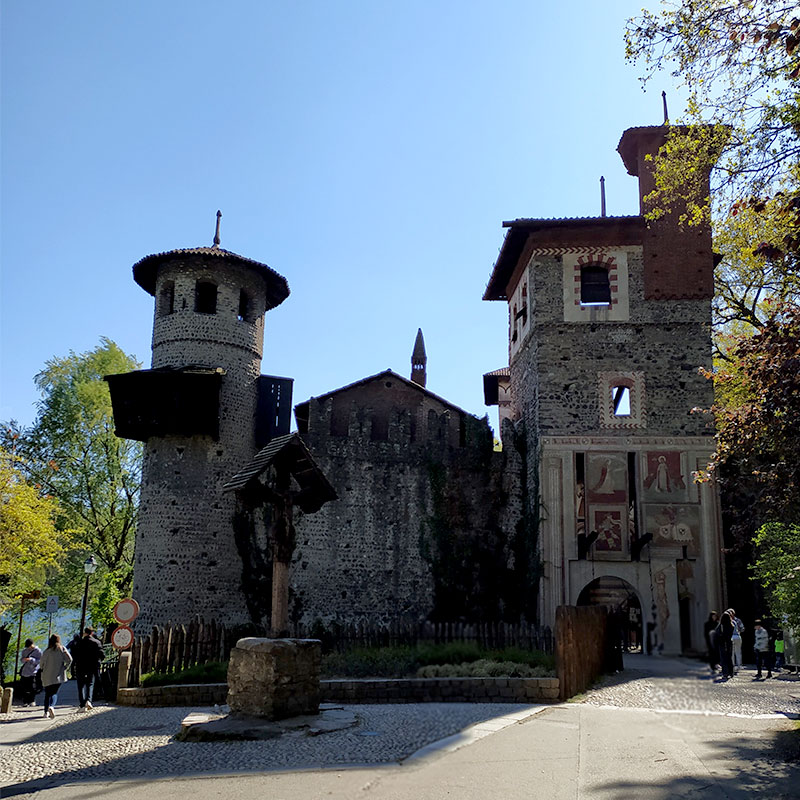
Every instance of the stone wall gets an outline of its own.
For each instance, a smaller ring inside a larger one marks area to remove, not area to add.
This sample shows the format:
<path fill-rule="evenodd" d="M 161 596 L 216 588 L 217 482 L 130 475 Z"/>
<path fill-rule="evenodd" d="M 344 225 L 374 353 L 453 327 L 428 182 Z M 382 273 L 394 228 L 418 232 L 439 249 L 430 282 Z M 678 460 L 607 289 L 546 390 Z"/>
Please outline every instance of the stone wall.
<path fill-rule="evenodd" d="M 321 680 L 320 692 L 323 702 L 354 704 L 363 703 L 471 702 L 553 702 L 559 698 L 559 678 L 410 678 L 406 679 L 355 679 Z M 221 705 L 226 701 L 228 684 L 210 684 L 122 689 L 118 691 L 117 704 L 133 706 L 198 706 Z"/>
<path fill-rule="evenodd" d="M 709 408 L 713 400 L 713 384 L 698 373 L 698 367 L 711 368 L 710 321 L 710 300 L 645 301 L 641 246 L 626 248 L 628 268 L 627 285 L 629 316 L 625 321 L 565 322 L 564 277 L 561 255 L 535 255 L 528 270 L 532 304 L 530 333 L 511 363 L 512 385 L 520 416 L 528 422 L 534 421 L 540 434 L 580 435 L 606 433 L 608 428 L 601 425 L 598 372 L 642 373 L 644 380 L 645 421 L 648 435 L 677 436 L 710 435 L 709 417 L 691 413 L 694 407 Z"/>
<path fill-rule="evenodd" d="M 147 631 L 152 625 L 175 621 L 186 621 L 200 615 L 232 624 L 249 620 L 241 588 L 242 565 L 236 551 L 233 532 L 234 496 L 222 493 L 221 486 L 255 455 L 255 416 L 264 331 L 265 285 L 261 275 L 218 257 L 178 256 L 159 268 L 156 285 L 152 368 L 199 366 L 224 370 L 220 392 L 219 435 L 217 442 L 209 436 L 177 437 L 151 437 L 145 445 L 139 521 L 137 530 L 133 593 L 142 611 L 135 624 L 137 631 Z M 216 314 L 195 312 L 195 287 L 197 280 L 214 282 L 217 287 Z M 171 313 L 163 302 L 164 288 L 169 283 L 174 293 Z M 239 316 L 240 291 L 245 290 L 249 305 L 244 319 Z"/>
<path fill-rule="evenodd" d="M 486 420 L 478 420 L 389 372 L 375 380 L 304 404 L 300 429 L 319 466 L 333 484 L 340 499 L 315 514 L 296 518 L 297 544 L 291 579 L 290 616 L 304 624 L 366 621 L 385 624 L 396 618 L 415 622 L 427 619 L 518 619 L 521 585 L 526 568 L 519 526 L 519 466 L 514 453 L 493 453 L 491 431 Z"/>

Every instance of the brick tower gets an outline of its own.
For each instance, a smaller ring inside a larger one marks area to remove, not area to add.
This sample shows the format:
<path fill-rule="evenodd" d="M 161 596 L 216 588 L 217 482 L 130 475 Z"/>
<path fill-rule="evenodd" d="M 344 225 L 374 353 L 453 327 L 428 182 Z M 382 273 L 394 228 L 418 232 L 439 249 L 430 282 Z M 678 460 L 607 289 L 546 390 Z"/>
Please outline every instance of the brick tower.
<path fill-rule="evenodd" d="M 543 566 L 538 599 L 539 621 L 552 626 L 557 605 L 592 603 L 619 606 L 632 641 L 671 652 L 704 650 L 703 624 L 710 608 L 719 608 L 722 589 L 718 503 L 713 485 L 694 483 L 692 475 L 706 464 L 716 445 L 708 416 L 692 411 L 712 405 L 712 385 L 697 370 L 711 367 L 710 325 L 714 262 L 709 227 L 681 227 L 676 211 L 652 223 L 645 219 L 644 200 L 653 186 L 652 161 L 668 135 L 668 126 L 628 129 L 617 148 L 629 173 L 639 178 L 642 210 L 638 216 L 561 219 L 519 219 L 505 224 L 508 232 L 483 299 L 508 302 L 511 416 L 528 448 L 526 480 L 533 513 L 539 520 L 538 547 Z M 698 190 L 707 197 L 708 180 Z"/>
<path fill-rule="evenodd" d="M 109 377 L 117 435 L 145 441 L 139 520 L 137 527 L 133 594 L 142 608 L 136 626 L 141 630 L 153 624 L 188 621 L 197 614 L 231 623 L 246 621 L 247 613 L 242 588 L 242 564 L 233 535 L 234 498 L 220 489 L 275 432 L 268 429 L 277 416 L 273 405 L 264 426 L 264 400 L 276 394 L 276 381 L 259 375 L 263 349 L 265 312 L 279 305 L 290 294 L 286 280 L 266 265 L 219 248 L 218 228 L 214 246 L 175 250 L 147 256 L 133 266 L 134 281 L 155 298 L 151 369 Z M 282 382 L 287 416 L 292 397 Z"/>

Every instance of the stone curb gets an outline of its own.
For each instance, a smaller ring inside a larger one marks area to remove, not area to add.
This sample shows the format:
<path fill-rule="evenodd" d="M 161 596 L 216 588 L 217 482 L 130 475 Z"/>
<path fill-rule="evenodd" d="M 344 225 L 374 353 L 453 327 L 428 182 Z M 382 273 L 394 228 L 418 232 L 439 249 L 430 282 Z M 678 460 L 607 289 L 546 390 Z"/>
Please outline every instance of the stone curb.
<path fill-rule="evenodd" d="M 320 681 L 320 693 L 323 701 L 341 703 L 495 702 L 557 702 L 559 695 L 559 680 L 554 678 L 410 678 L 406 679 L 336 679 Z M 118 689 L 117 704 L 129 706 L 174 706 L 221 705 L 227 702 L 227 684 L 186 684 Z"/>

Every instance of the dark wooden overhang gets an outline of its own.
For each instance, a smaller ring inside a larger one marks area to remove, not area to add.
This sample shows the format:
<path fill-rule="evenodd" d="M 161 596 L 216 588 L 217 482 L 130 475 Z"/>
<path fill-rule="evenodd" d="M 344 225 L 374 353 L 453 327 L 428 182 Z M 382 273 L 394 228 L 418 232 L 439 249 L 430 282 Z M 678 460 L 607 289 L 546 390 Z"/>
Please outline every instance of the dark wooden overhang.
<path fill-rule="evenodd" d="M 534 250 L 550 248 L 566 250 L 572 247 L 595 247 L 599 248 L 642 244 L 646 223 L 642 216 L 626 216 L 622 217 L 605 217 L 550 219 L 522 219 L 502 222 L 508 230 L 483 297 L 484 300 L 508 300 L 509 286 L 519 266 L 527 262 Z"/>
<path fill-rule="evenodd" d="M 219 394 L 224 371 L 220 369 L 190 368 L 143 370 L 105 376 L 110 390 L 116 435 L 123 438 L 145 441 L 152 437 L 172 435 L 181 436 L 208 435 L 217 441 L 219 433 Z"/>
<path fill-rule="evenodd" d="M 506 367 L 487 373 L 483 375 L 484 396 L 485 406 L 497 405 L 499 401 L 499 383 L 501 378 L 510 379 L 510 369 Z"/>
<path fill-rule="evenodd" d="M 263 278 L 265 284 L 266 302 L 266 309 L 269 310 L 281 304 L 289 295 L 290 291 L 286 279 L 274 270 L 265 264 L 217 247 L 196 247 L 198 248 L 178 249 L 146 256 L 133 266 L 134 281 L 150 294 L 154 296 L 158 269 L 161 265 L 175 261 L 185 261 L 208 265 L 218 261 L 221 268 L 225 263 L 243 267 L 256 273 Z"/>
<path fill-rule="evenodd" d="M 287 469 L 300 487 L 300 492 L 294 502 L 306 513 L 313 513 L 319 510 L 326 502 L 338 499 L 336 491 L 316 464 L 310 452 L 298 433 L 292 433 L 274 439 L 265 447 L 257 453 L 250 463 L 232 477 L 223 487 L 224 492 L 244 490 L 253 481 L 257 480 L 260 475 L 273 465 L 279 469 Z"/>

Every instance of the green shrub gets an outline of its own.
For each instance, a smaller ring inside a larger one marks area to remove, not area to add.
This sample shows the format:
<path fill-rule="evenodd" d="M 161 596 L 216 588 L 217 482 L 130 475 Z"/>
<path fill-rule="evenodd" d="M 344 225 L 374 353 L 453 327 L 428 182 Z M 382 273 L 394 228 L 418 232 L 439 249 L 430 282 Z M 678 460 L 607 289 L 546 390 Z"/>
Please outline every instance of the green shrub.
<path fill-rule="evenodd" d="M 520 669 L 540 670 L 528 676 L 534 677 L 554 674 L 554 657 L 538 651 L 529 651 L 516 648 L 488 651 L 480 649 L 475 643 L 449 643 L 445 644 L 425 644 L 417 646 L 400 646 L 365 648 L 358 648 L 342 653 L 333 652 L 323 655 L 321 668 L 323 677 L 357 678 L 374 677 L 410 677 L 418 674 L 419 668 L 449 665 L 462 670 L 459 674 L 466 677 L 465 665 L 477 662 L 513 664 Z"/>
<path fill-rule="evenodd" d="M 553 672 L 541 666 L 533 666 L 507 661 L 494 661 L 486 658 L 460 664 L 429 665 L 422 667 L 417 671 L 417 677 L 425 678 L 476 677 L 485 678 L 504 677 L 519 677 L 524 678 L 551 677 Z"/>
<path fill-rule="evenodd" d="M 158 686 L 182 684 L 226 683 L 228 662 L 209 662 L 204 664 L 197 665 L 181 670 L 169 673 L 153 672 L 146 673 L 141 676 L 140 682 L 141 686 Z"/>

